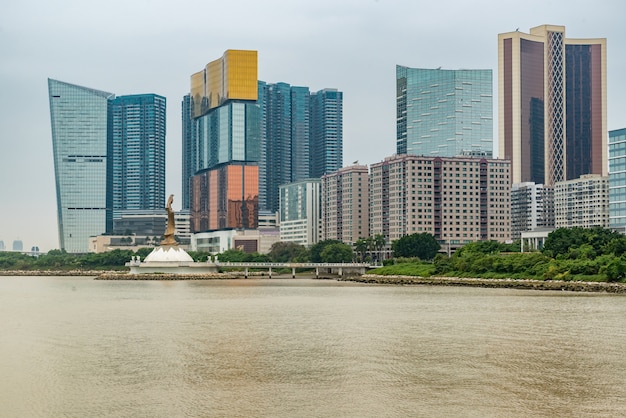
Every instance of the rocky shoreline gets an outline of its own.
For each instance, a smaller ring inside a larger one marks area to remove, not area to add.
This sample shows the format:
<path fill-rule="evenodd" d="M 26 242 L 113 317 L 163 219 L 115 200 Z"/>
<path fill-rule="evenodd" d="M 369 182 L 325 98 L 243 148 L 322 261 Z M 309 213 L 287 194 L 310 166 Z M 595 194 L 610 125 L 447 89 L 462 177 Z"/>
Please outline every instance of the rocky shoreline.
<path fill-rule="evenodd" d="M 540 290 L 554 290 L 584 292 L 596 292 L 626 294 L 626 283 L 591 282 L 569 281 L 548 281 L 513 279 L 492 279 L 445 277 L 430 277 L 387 275 L 387 276 L 366 274 L 361 276 L 329 277 L 320 277 L 320 279 L 329 279 L 369 284 L 400 285 L 462 286 L 490 288 L 502 288 Z M 0 276 L 71 276 L 92 277 L 96 280 L 211 280 L 244 279 L 244 272 L 209 273 L 205 274 L 183 274 L 179 275 L 154 273 L 131 274 L 124 271 L 100 271 L 88 270 L 52 271 L 23 271 L 7 270 L 0 272 Z M 267 278 L 267 275 L 261 272 L 250 272 L 249 276 L 257 278 Z"/>
<path fill-rule="evenodd" d="M 407 285 L 426 285 L 449 286 L 466 286 L 490 288 L 504 288 L 538 290 L 555 290 L 585 292 L 598 292 L 626 294 L 626 283 L 591 282 L 569 281 L 549 281 L 514 279 L 492 279 L 445 277 L 392 276 L 367 275 L 346 278 L 341 280 L 372 284 Z"/>

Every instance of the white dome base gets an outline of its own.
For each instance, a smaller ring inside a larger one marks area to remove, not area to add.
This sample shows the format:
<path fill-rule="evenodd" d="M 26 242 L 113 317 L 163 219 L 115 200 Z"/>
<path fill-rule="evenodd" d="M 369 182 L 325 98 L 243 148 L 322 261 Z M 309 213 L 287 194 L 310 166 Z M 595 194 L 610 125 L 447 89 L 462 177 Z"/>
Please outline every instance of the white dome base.
<path fill-rule="evenodd" d="M 186 251 L 182 249 L 177 246 L 161 246 L 154 249 L 143 261 L 143 263 L 151 263 L 155 262 L 159 263 L 164 262 L 171 262 L 175 263 L 182 262 L 195 262 L 192 258 Z"/>

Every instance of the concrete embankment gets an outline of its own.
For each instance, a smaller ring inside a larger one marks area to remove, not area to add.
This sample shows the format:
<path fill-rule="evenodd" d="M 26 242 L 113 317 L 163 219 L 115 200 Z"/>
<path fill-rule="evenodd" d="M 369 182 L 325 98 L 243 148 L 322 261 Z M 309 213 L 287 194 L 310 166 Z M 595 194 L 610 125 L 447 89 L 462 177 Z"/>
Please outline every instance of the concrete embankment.
<path fill-rule="evenodd" d="M 153 273 L 143 273 L 139 274 L 123 273 L 104 273 L 97 276 L 95 280 L 210 280 L 233 279 L 244 278 L 244 272 L 236 272 L 234 273 L 214 273 L 192 274 L 175 274 Z"/>
<path fill-rule="evenodd" d="M 520 289 L 543 290 L 561 290 L 568 291 L 589 292 L 626 293 L 626 283 L 589 282 L 569 281 L 548 281 L 513 279 L 484 279 L 449 277 L 434 277 L 400 276 L 362 275 L 364 276 L 352 276 L 340 280 L 374 284 L 415 285 L 462 286 L 467 286 L 491 288 L 505 288 Z"/>

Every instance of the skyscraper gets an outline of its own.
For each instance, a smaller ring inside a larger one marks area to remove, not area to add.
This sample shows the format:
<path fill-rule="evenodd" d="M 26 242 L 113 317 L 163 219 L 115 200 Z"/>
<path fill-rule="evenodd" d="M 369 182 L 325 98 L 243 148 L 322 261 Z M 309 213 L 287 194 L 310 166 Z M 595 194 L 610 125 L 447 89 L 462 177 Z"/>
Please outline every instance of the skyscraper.
<path fill-rule="evenodd" d="M 492 70 L 451 70 L 410 68 L 397 65 L 396 69 L 397 97 L 397 154 L 451 157 L 463 155 L 492 156 L 493 125 Z"/>
<path fill-rule="evenodd" d="M 114 212 L 126 210 L 156 210 L 162 208 L 165 200 L 165 98 L 154 94 L 121 96 L 116 99 L 114 94 L 48 79 L 57 200 L 57 209 L 60 248 L 73 253 L 89 252 L 89 237 L 112 231 Z"/>
<path fill-rule="evenodd" d="M 310 141 L 309 150 L 311 159 L 310 177 L 319 178 L 324 175 L 339 170 L 343 165 L 343 93 L 335 89 L 324 89 L 311 94 L 310 115 Z"/>
<path fill-rule="evenodd" d="M 182 204 L 190 208 L 190 220 L 193 233 L 209 229 L 238 228 L 254 228 L 257 221 L 252 222 L 250 216 L 258 217 L 258 174 L 260 119 L 259 107 L 256 102 L 258 96 L 257 73 L 257 51 L 227 50 L 221 58 L 211 62 L 201 71 L 191 76 L 190 97 L 183 100 L 183 156 L 192 160 L 183 162 L 183 194 L 189 196 L 189 201 Z M 241 220 L 225 219 L 227 205 L 229 214 L 240 213 Z M 232 198 L 233 191 L 245 190 L 245 197 Z M 204 223 L 205 211 L 210 209 L 215 219 L 210 218 Z M 246 186 L 241 182 L 253 182 Z M 257 205 L 252 210 L 249 205 Z M 220 212 L 210 208 L 218 208 Z M 214 188 L 212 182 L 217 182 Z M 238 209 L 232 206 L 240 205 Z"/>
<path fill-rule="evenodd" d="M 164 97 L 153 94 L 120 96 L 111 101 L 110 113 L 112 130 L 110 133 L 109 168 L 112 184 L 112 202 L 109 206 L 116 212 L 131 210 L 162 210 L 165 200 L 165 165 L 166 101 Z"/>
<path fill-rule="evenodd" d="M 608 175 L 607 162 L 606 86 L 606 39 L 566 39 L 564 26 L 543 25 L 531 29 L 529 34 L 517 31 L 498 35 L 499 148 L 500 158 L 511 159 L 512 183 L 531 182 L 552 186 L 557 182 L 575 179 L 586 174 Z"/>
<path fill-rule="evenodd" d="M 90 236 L 102 234 L 112 225 L 112 213 L 107 210 L 107 109 L 114 94 L 53 80 L 48 78 L 52 136 L 57 202 L 57 214 L 59 230 L 59 244 L 61 248 L 73 253 L 88 252 L 88 240 Z"/>
<path fill-rule="evenodd" d="M 260 137 L 259 182 L 260 191 L 259 202 L 262 209 L 276 212 L 279 208 L 279 186 L 285 184 L 309 178 L 311 165 L 310 160 L 310 93 L 308 87 L 296 87 L 283 82 L 274 84 L 258 81 L 259 93 L 258 104 L 261 112 Z"/>
<path fill-rule="evenodd" d="M 619 228 L 626 231 L 626 129 L 618 129 L 609 132 L 609 155 L 608 159 L 609 169 L 609 196 L 610 228 Z"/>

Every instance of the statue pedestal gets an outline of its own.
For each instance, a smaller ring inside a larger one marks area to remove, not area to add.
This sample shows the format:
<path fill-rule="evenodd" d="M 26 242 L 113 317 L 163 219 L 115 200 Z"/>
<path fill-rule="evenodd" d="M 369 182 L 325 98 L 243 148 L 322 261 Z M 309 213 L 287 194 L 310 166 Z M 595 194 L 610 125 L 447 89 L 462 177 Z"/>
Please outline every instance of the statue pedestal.
<path fill-rule="evenodd" d="M 216 264 L 208 262 L 195 262 L 187 252 L 176 245 L 162 245 L 154 249 L 141 263 L 138 257 L 125 264 L 130 268 L 130 274 L 153 273 L 176 274 L 195 274 L 218 273 L 218 268 Z"/>

